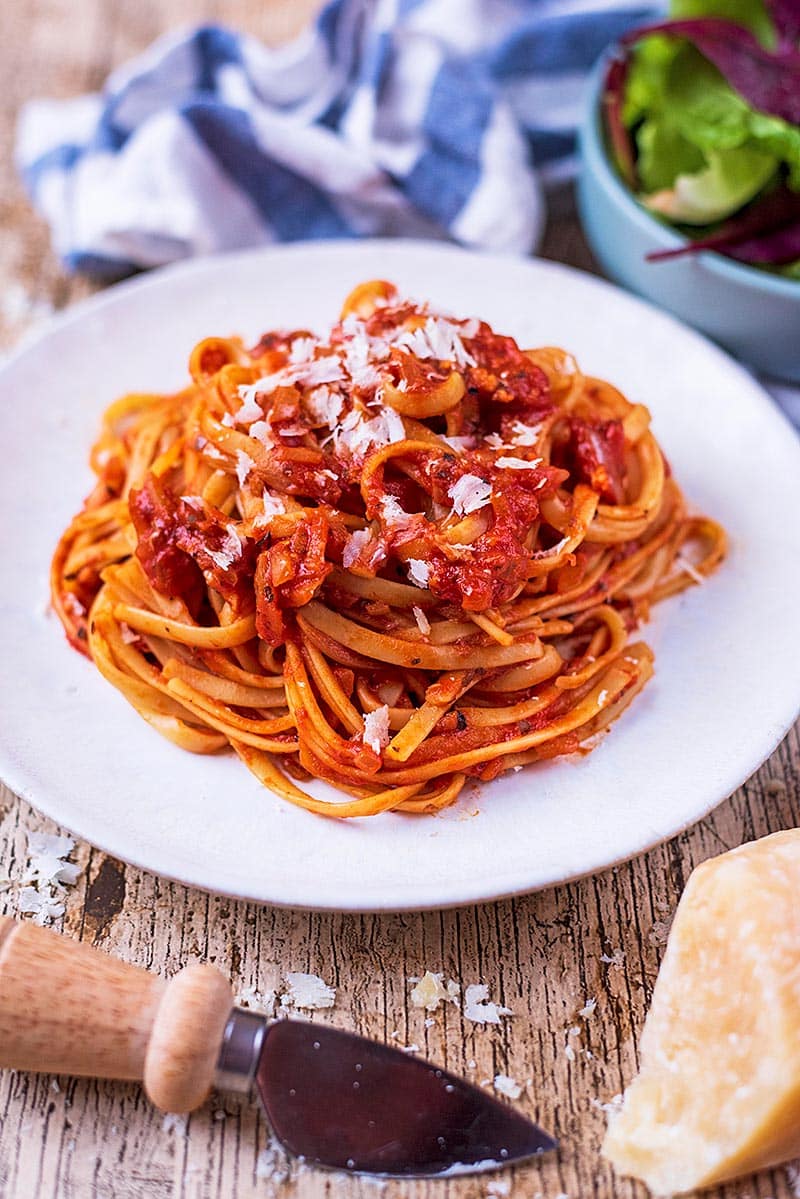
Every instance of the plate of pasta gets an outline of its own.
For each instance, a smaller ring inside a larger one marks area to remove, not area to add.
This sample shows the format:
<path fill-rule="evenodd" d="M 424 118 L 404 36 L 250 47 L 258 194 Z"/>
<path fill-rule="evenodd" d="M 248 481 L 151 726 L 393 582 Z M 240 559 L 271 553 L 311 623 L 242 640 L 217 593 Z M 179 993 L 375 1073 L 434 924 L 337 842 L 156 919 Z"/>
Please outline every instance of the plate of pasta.
<path fill-rule="evenodd" d="M 798 521 L 776 522 L 776 514 L 796 510 L 800 457 L 796 436 L 747 373 L 696 334 L 607 284 L 551 263 L 496 258 L 429 243 L 362 243 L 275 248 L 191 263 L 119 286 L 70 313 L 0 371 L 0 420 L 8 465 L 1 478 L 3 562 L 14 564 L 1 623 L 10 688 L 0 696 L 0 771 L 9 785 L 64 825 L 124 859 L 188 883 L 269 903 L 366 911 L 445 906 L 528 891 L 609 866 L 672 835 L 728 796 L 774 748 L 798 712 Z"/>

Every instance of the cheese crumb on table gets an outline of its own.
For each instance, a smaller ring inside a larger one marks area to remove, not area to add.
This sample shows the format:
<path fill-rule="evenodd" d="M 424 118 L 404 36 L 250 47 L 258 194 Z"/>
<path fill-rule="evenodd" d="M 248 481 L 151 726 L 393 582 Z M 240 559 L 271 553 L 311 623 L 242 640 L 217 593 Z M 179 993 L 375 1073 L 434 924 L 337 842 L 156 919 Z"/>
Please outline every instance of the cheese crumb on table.
<path fill-rule="evenodd" d="M 187 1127 L 187 1118 L 184 1114 L 168 1113 L 164 1115 L 162 1122 L 162 1131 L 165 1133 L 186 1138 L 188 1134 Z"/>
<path fill-rule="evenodd" d="M 487 1199 L 499 1199 L 510 1194 L 511 1190 L 511 1184 L 509 1179 L 490 1182 L 487 1189 Z"/>
<path fill-rule="evenodd" d="M 455 996 L 449 988 L 451 984 L 445 986 L 442 974 L 426 971 L 422 978 L 417 982 L 410 994 L 410 999 L 413 1006 L 431 1012 L 436 1010 L 442 1002 L 457 1002 L 458 988 L 457 983 Z"/>
<path fill-rule="evenodd" d="M 319 976 L 312 974 L 289 972 L 284 976 L 289 991 L 282 998 L 281 1002 L 284 1007 L 293 1006 L 298 1009 L 311 1010 L 330 1008 L 334 1006 L 336 993 L 334 988 L 325 983 Z"/>
<path fill-rule="evenodd" d="M 72 838 L 55 834 L 28 832 L 27 837 L 27 854 L 28 860 L 17 898 L 17 908 L 21 914 L 33 916 L 35 924 L 46 925 L 64 914 L 65 908 L 66 887 L 75 884 L 81 872 L 80 865 L 65 860 L 76 845 Z M 9 883 L 0 889 L 7 889 Z"/>
<path fill-rule="evenodd" d="M 269 989 L 263 992 L 256 986 L 251 984 L 240 990 L 236 998 L 236 1004 L 241 1007 L 261 1013 L 268 1016 L 273 1016 L 276 999 L 276 994 L 274 990 Z"/>
<path fill-rule="evenodd" d="M 270 1180 L 277 1184 L 285 1183 L 290 1175 L 290 1164 L 287 1155 L 277 1142 L 271 1140 L 261 1151 L 256 1159 L 254 1172 L 257 1179 Z"/>
<path fill-rule="evenodd" d="M 520 1097 L 527 1084 L 518 1082 L 513 1078 L 505 1074 L 500 1073 L 496 1075 L 493 1081 L 494 1089 L 500 1094 L 510 1099 L 515 1100 Z"/>
<path fill-rule="evenodd" d="M 489 993 L 487 984 L 472 984 L 466 988 L 463 1011 L 465 1017 L 475 1023 L 500 1025 L 502 1016 L 509 1016 L 513 1014 L 510 1008 L 500 1006 L 488 998 Z"/>

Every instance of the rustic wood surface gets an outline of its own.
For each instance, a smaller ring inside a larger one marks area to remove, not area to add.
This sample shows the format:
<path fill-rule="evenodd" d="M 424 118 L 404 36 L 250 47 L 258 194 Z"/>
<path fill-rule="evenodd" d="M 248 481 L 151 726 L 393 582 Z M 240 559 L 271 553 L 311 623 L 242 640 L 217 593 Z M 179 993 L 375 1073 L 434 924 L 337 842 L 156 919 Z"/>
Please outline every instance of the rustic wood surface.
<path fill-rule="evenodd" d="M 479 1082 L 502 1072 L 532 1082 L 517 1104 L 559 1135 L 563 1148 L 534 1167 L 459 1182 L 385 1186 L 386 1199 L 473 1199 L 493 1193 L 519 1199 L 632 1199 L 645 1191 L 627 1181 L 615 1180 L 597 1153 L 606 1118 L 599 1106 L 620 1091 L 636 1069 L 636 1043 L 655 979 L 668 923 L 689 871 L 703 859 L 770 831 L 799 824 L 797 729 L 752 779 L 707 819 L 645 856 L 595 877 L 526 898 L 443 913 L 370 916 L 324 915 L 271 909 L 201 893 L 149 875 L 79 842 L 74 855 L 83 872 L 69 892 L 62 932 L 169 975 L 192 960 L 210 960 L 229 973 L 236 988 L 274 988 L 286 970 L 313 971 L 337 987 L 337 1007 L 316 1016 L 372 1036 L 418 1044 L 428 1056 Z M 362 1198 L 378 1193 L 376 1184 L 269 1162 L 269 1131 L 256 1107 L 219 1096 L 182 1125 L 166 1126 L 135 1086 L 5 1073 L 0 1076 L 0 1196 L 4 1199 L 238 1199 L 260 1196 Z M 202 19 L 221 19 L 276 42 L 300 26 L 314 0 L 135 0 L 24 0 L 5 6 L 0 56 L 0 345 L 8 346 L 44 317 L 87 293 L 87 284 L 65 277 L 48 247 L 47 232 L 29 208 L 10 164 L 16 108 L 30 95 L 71 95 L 99 86 L 109 69 L 143 48 L 164 29 Z M 464 984 L 482 980 L 515 1013 L 499 1027 L 478 1028 L 449 1005 L 425 1028 L 425 1013 L 409 1006 L 409 979 L 430 967 Z M 0 865 L 17 881 L 25 869 L 27 831 L 55 828 L 5 789 L 0 794 Z M 592 267 L 569 201 L 563 201 L 553 211 L 544 252 L 553 258 Z M 786 1171 L 781 1169 L 710 1193 L 720 1199 L 788 1199 L 793 1193 Z M 18 889 L 14 884 L 0 898 L 3 910 L 15 913 Z M 589 997 L 598 1001 L 593 1016 L 577 1015 Z"/>

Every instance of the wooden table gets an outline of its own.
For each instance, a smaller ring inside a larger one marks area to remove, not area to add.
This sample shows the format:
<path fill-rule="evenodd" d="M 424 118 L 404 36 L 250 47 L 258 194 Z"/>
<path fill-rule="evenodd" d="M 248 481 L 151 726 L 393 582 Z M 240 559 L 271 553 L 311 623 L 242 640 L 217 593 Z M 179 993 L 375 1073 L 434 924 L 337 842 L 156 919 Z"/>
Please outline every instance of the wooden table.
<path fill-rule="evenodd" d="M 754 837 L 799 823 L 797 729 L 745 786 L 704 821 L 645 856 L 595 877 L 525 898 L 442 913 L 342 917 L 272 909 L 204 894 L 154 877 L 79 842 L 75 855 L 84 871 L 68 898 L 62 931 L 166 974 L 195 959 L 209 959 L 229 974 L 237 987 L 273 988 L 286 970 L 313 971 L 337 986 L 337 1006 L 320 1017 L 382 1039 L 396 1031 L 401 1044 L 418 1043 L 427 1055 L 479 1082 L 502 1072 L 532 1082 L 518 1104 L 561 1138 L 560 1154 L 497 1179 L 513 1199 L 609 1199 L 644 1195 L 642 1188 L 614 1179 L 597 1154 L 606 1119 L 598 1105 L 618 1093 L 636 1070 L 636 1043 L 659 964 L 668 921 L 690 870 L 702 860 Z M 8 1199 L 238 1199 L 259 1196 L 368 1198 L 380 1193 L 375 1184 L 289 1167 L 267 1168 L 268 1129 L 256 1108 L 221 1097 L 171 1131 L 134 1086 L 4 1073 L 0 1077 L 0 1198 Z M 65 277 L 48 248 L 47 232 L 31 212 L 10 167 L 13 121 L 17 105 L 29 96 L 74 94 L 98 87 L 108 72 L 167 28 L 199 19 L 222 19 L 275 41 L 299 26 L 314 1 L 198 0 L 23 0 L 5 8 L 0 53 L 0 229 L 0 337 L 7 346 L 50 306 L 60 308 L 87 293 L 87 284 Z M 426 1029 L 425 1014 L 409 1005 L 409 979 L 430 967 L 466 984 L 481 979 L 515 1014 L 497 1028 L 478 1028 L 449 1006 Z M 26 831 L 54 827 L 5 789 L 0 797 L 0 864 L 17 880 L 25 866 Z M 592 267 L 568 200 L 553 210 L 544 253 L 579 266 Z M 447 1184 L 386 1185 L 385 1199 L 476 1199 L 491 1192 L 486 1176 Z M 729 1199 L 788 1199 L 793 1194 L 784 1170 L 711 1193 Z M 586 1019 L 577 1014 L 589 997 L 597 1000 L 596 1012 Z M 14 888 L 0 896 L 5 910 L 15 912 Z"/>

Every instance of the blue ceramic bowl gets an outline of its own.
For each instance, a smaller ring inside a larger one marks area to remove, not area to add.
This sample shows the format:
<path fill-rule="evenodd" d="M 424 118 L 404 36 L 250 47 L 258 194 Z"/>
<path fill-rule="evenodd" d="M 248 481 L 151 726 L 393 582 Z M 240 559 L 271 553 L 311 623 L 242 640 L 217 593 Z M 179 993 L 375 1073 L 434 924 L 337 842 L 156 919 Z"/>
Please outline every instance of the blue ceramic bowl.
<path fill-rule="evenodd" d="M 602 268 L 615 282 L 652 301 L 702 331 L 746 363 L 777 378 L 800 382 L 800 281 L 779 277 L 708 252 L 664 262 L 647 262 L 646 254 L 683 245 L 686 239 L 650 215 L 630 194 L 611 166 L 605 150 L 600 121 L 599 99 L 606 65 L 602 60 L 595 70 L 588 92 L 580 139 L 582 161 L 578 189 L 579 208 L 585 234 Z"/>

